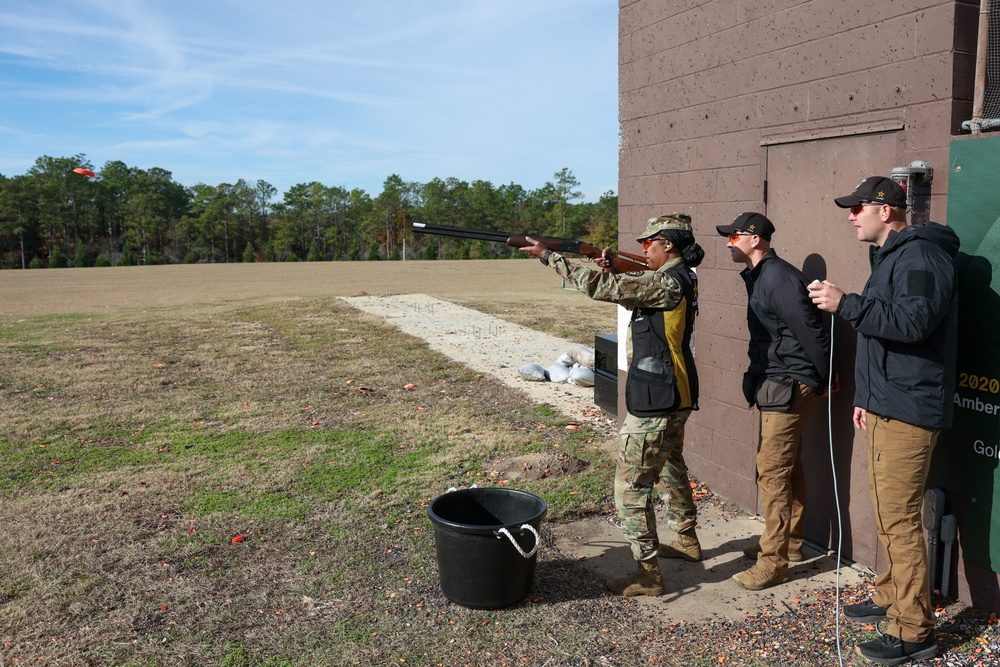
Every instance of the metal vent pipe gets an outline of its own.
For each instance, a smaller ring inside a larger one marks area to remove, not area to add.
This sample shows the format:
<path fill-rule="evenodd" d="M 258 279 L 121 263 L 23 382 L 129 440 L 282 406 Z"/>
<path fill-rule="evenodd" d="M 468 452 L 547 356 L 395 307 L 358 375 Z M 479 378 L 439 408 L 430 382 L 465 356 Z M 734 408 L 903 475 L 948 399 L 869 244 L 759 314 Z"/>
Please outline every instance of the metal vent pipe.
<path fill-rule="evenodd" d="M 977 50 L 975 72 L 975 85 L 973 101 L 973 111 L 972 120 L 963 122 L 962 128 L 971 130 L 972 134 L 977 134 L 983 129 L 988 129 L 1000 125 L 1000 120 L 996 119 L 983 120 L 982 116 L 985 99 L 986 79 L 986 68 L 989 43 L 989 29 L 991 5 L 991 0 L 981 0 L 978 28 Z"/>

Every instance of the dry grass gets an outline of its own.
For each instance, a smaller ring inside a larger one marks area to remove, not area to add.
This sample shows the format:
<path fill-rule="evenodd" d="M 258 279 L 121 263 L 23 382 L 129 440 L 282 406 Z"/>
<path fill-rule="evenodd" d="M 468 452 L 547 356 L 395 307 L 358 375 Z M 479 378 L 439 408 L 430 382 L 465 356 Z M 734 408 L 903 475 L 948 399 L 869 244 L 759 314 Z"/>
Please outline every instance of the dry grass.
<path fill-rule="evenodd" d="M 551 548 L 541 559 L 534 602 L 506 612 L 476 612 L 447 603 L 439 589 L 427 503 L 450 486 L 500 483 L 489 462 L 528 454 L 567 454 L 590 463 L 582 473 L 518 481 L 518 486 L 547 498 L 551 520 L 608 510 L 610 463 L 592 432 L 566 430 L 551 410 L 531 404 L 519 393 L 443 358 L 424 344 L 327 296 L 302 299 L 247 299 L 91 314 L 51 314 L 2 320 L 0 341 L 5 363 L 0 372 L 0 417 L 6 427 L 0 442 L 0 564 L 0 663 L 190 665 L 444 664 L 531 660 L 542 650 L 567 663 L 592 653 L 586 636 L 555 640 L 550 620 L 559 604 L 589 624 L 592 614 L 574 607 L 604 605 L 598 584 Z M 573 340 L 586 340 L 613 308 L 600 304 L 560 326 Z M 491 305 L 512 312 L 520 323 L 531 323 L 531 306 L 512 302 Z M 539 312 L 552 328 L 561 319 Z"/>
<path fill-rule="evenodd" d="M 425 344 L 343 304 L 337 294 L 424 292 L 587 344 L 595 332 L 614 331 L 615 309 L 558 288 L 558 279 L 532 261 L 378 265 L 380 276 L 360 275 L 370 267 L 345 264 L 4 272 L 4 312 L 0 313 L 0 419 L 5 426 L 0 446 L 0 665 L 222 665 L 228 667 L 340 665 L 750 665 L 835 664 L 828 605 L 802 605 L 794 616 L 752 618 L 740 623 L 683 623 L 627 599 L 613 598 L 575 556 L 556 550 L 546 525 L 575 517 L 611 513 L 608 434 L 566 430 L 554 412 L 431 351 Z M 427 503 L 450 486 L 501 485 L 528 459 L 567 462 L 565 474 L 523 475 L 515 484 L 549 502 L 533 592 L 525 602 L 505 610 L 475 611 L 448 602 L 440 590 Z M 981 664 L 973 651 L 1000 651 L 1000 641 L 989 620 L 963 611 L 939 628 L 939 638 L 960 664 Z"/>

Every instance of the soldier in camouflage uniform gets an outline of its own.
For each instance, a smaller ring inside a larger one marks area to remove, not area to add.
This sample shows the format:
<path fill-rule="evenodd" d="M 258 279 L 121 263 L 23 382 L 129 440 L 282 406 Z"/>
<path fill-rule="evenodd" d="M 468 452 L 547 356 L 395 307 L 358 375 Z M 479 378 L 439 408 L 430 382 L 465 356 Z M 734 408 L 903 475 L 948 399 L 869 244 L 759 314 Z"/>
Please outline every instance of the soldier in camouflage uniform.
<path fill-rule="evenodd" d="M 626 404 L 628 411 L 620 431 L 621 440 L 614 486 L 616 505 L 623 529 L 639 566 L 637 574 L 608 580 L 607 585 L 612 592 L 626 596 L 663 594 L 665 588 L 656 556 L 701 560 L 701 551 L 695 534 L 696 512 L 683 455 L 684 425 L 692 410 L 697 409 L 698 383 L 690 342 L 697 308 L 697 279 L 692 269 L 704 258 L 704 250 L 695 242 L 689 215 L 674 213 L 650 219 L 638 242 L 642 244 L 650 271 L 621 274 L 610 273 L 571 262 L 537 242 L 523 248 L 593 299 L 616 303 L 632 311 L 626 347 L 629 368 L 626 383 Z M 654 510 L 654 487 L 661 487 L 666 493 L 672 528 L 679 533 L 680 542 L 665 546 L 659 543 Z M 613 251 L 606 249 L 598 266 L 608 266 Z"/>

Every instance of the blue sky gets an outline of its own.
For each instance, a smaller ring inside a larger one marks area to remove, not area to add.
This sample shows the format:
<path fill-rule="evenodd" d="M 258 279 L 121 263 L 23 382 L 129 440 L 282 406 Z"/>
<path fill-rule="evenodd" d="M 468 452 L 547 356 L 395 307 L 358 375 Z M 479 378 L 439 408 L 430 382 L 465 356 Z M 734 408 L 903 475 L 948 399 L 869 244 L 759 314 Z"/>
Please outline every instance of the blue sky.
<path fill-rule="evenodd" d="M 84 153 L 98 171 L 107 160 L 120 160 L 133 167 L 166 169 L 184 186 L 264 179 L 282 193 L 294 184 L 315 181 L 378 193 L 389 174 L 423 183 L 437 177 L 539 188 L 563 167 L 573 171 L 588 202 L 617 189 L 617 3 L 613 0 L 174 0 L 3 0 L 0 13 L 0 174 L 22 175 L 39 156 L 66 157 Z"/>

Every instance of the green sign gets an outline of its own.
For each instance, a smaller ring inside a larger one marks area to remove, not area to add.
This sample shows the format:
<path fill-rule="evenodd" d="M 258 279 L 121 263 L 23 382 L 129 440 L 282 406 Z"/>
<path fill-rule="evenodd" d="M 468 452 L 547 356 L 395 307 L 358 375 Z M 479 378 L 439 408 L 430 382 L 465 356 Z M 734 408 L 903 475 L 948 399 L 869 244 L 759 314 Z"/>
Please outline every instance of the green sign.
<path fill-rule="evenodd" d="M 1000 137 L 978 137 L 952 141 L 948 179 L 948 224 L 961 238 L 961 251 L 956 261 L 959 277 L 959 344 L 953 428 L 942 435 L 935 452 L 930 483 L 948 491 L 947 513 L 956 513 L 960 520 L 960 538 L 965 557 L 996 572 L 1000 570 L 1000 502 L 996 499 L 1000 488 L 1000 183 Z"/>

